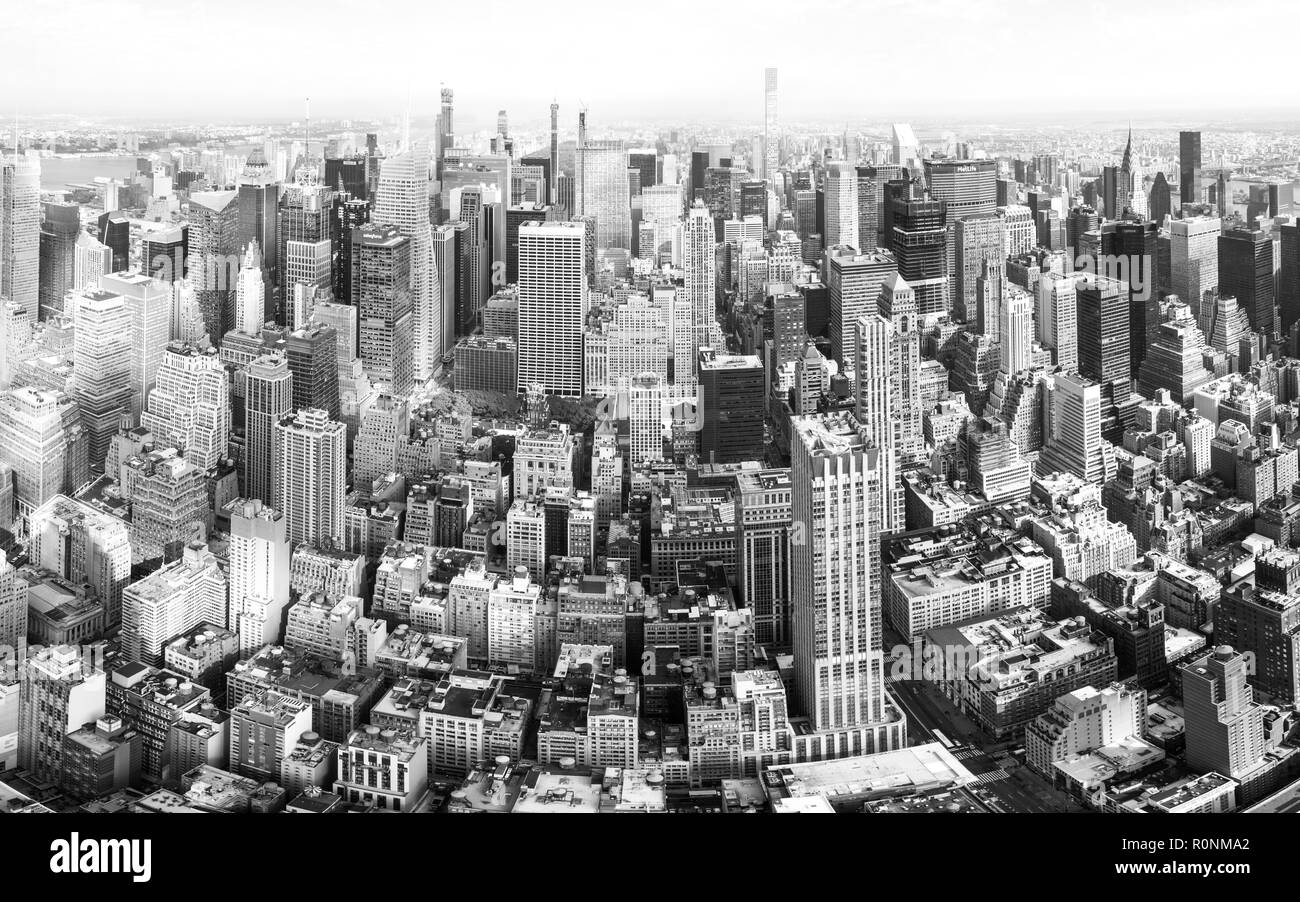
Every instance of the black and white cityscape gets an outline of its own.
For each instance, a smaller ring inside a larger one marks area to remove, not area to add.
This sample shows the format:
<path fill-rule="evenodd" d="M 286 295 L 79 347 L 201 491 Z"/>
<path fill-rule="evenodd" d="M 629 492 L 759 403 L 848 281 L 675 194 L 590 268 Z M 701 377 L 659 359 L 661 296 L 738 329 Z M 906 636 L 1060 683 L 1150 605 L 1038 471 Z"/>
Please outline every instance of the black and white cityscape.
<path fill-rule="evenodd" d="M 484 26 L 415 43 L 382 8 L 303 16 L 300 31 L 237 32 L 287 60 L 259 93 L 249 49 L 231 50 L 227 83 L 215 34 L 194 32 L 179 62 L 123 1 L 109 17 L 43 25 L 3 63 L 16 71 L 81 28 L 63 75 L 15 77 L 13 115 L 0 97 L 0 813 L 1209 813 L 1300 812 L 1300 113 L 1275 83 L 1237 107 L 1245 82 L 1191 59 L 1158 2 L 1133 14 L 1166 68 L 1106 72 L 1085 98 L 1086 68 L 1015 94 L 1015 82 L 945 61 L 908 91 L 911 67 L 956 48 L 963 28 L 1002 42 L 1008 76 L 1035 41 L 996 3 L 947 4 L 935 44 L 909 30 L 873 70 L 888 19 L 849 6 L 803 20 L 710 57 L 703 34 L 758 10 L 584 13 L 564 48 L 528 45 L 525 10 L 485 3 Z M 349 30 L 375 18 L 387 36 L 350 61 Z M 1068 65 L 1108 66 L 1098 47 L 1061 48 Z M 145 41 L 123 58 L 105 41 L 115 27 Z M 850 57 L 855 15 L 874 24 Z"/>

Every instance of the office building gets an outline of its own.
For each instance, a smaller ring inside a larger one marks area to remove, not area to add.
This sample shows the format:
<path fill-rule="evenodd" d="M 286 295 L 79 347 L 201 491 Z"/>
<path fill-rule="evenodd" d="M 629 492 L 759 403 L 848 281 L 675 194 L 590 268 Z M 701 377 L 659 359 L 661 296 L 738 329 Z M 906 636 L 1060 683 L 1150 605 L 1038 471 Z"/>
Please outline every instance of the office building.
<path fill-rule="evenodd" d="M 587 284 L 584 273 L 587 235 L 582 224 L 570 222 L 529 222 L 520 227 L 519 282 L 519 330 L 518 391 L 523 394 L 531 384 L 541 384 L 547 394 L 577 396 L 583 394 L 583 339 L 588 307 Z"/>
<path fill-rule="evenodd" d="M 276 426 L 274 450 L 276 460 L 275 479 L 275 507 L 286 515 L 288 537 L 292 543 L 304 542 L 319 544 L 329 541 L 340 543 L 343 537 L 343 513 L 346 483 L 346 429 L 342 423 L 331 420 L 325 411 L 309 408 L 283 418 Z"/>
<path fill-rule="evenodd" d="M 389 228 L 378 238 L 363 239 L 363 246 L 377 239 L 388 253 L 378 254 L 387 264 L 374 267 L 369 276 L 361 275 L 362 282 L 378 280 L 382 283 L 375 299 L 383 311 L 369 317 L 362 311 L 362 347 L 366 346 L 366 320 L 382 316 L 386 328 L 409 336 L 412 380 L 422 384 L 432 376 L 444 351 L 441 345 L 442 333 L 440 284 L 434 258 L 429 210 L 429 154 L 427 145 L 418 143 L 382 161 L 372 220 L 375 225 L 396 227 L 401 237 L 410 240 L 404 251 L 396 251 L 397 240 Z M 379 368 L 384 373 L 390 366 L 400 370 L 376 381 L 390 381 L 395 391 L 408 392 L 411 384 L 405 382 L 405 363 L 397 364 L 394 359 L 405 355 L 375 354 L 387 362 Z M 400 282 L 401 263 L 392 262 L 393 253 L 408 257 L 408 283 Z M 395 321 L 409 309 L 410 325 L 404 327 Z M 353 274 L 354 305 L 364 307 L 356 300 L 358 274 Z M 354 268 L 357 241 L 354 233 Z"/>
<path fill-rule="evenodd" d="M 200 350 L 191 345 L 174 343 L 169 345 L 158 373 L 156 386 L 149 396 L 147 408 L 141 418 L 141 426 L 149 430 L 162 446 L 179 448 L 187 461 L 204 471 L 212 470 L 228 458 L 231 421 L 228 377 L 214 349 Z"/>
<path fill-rule="evenodd" d="M 763 367 L 757 356 L 719 354 L 709 347 L 700 350 L 698 369 L 702 403 L 703 427 L 700 436 L 700 460 L 711 463 L 730 463 L 748 460 L 761 460 L 764 456 L 764 424 L 766 417 L 766 390 Z"/>
<path fill-rule="evenodd" d="M 795 686 L 802 710 L 806 711 L 824 757 L 839 757 L 896 748 L 902 745 L 903 720 L 884 693 L 880 644 L 882 601 L 878 560 L 882 497 L 880 450 L 874 447 L 867 432 L 851 414 L 801 416 L 792 421 L 792 507 L 795 522 L 806 524 L 806 542 L 793 544 L 791 562 L 793 643 L 796 663 Z"/>

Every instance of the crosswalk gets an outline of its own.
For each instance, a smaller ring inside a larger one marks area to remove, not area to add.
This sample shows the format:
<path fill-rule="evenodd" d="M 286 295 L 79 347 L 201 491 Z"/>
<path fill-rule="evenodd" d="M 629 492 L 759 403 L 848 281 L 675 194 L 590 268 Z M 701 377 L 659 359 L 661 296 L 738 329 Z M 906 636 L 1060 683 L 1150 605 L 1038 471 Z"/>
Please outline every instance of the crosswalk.
<path fill-rule="evenodd" d="M 987 773 L 976 775 L 976 784 L 981 785 L 1001 781 L 1009 778 L 1009 774 L 1002 768 L 997 769 Z"/>

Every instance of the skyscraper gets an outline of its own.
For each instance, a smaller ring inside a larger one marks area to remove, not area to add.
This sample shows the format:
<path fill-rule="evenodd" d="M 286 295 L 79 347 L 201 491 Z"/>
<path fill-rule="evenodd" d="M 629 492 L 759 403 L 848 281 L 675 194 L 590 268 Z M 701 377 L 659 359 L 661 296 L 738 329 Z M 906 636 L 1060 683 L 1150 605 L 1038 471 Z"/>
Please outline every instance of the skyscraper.
<path fill-rule="evenodd" d="M 4 551 L 0 549 L 0 646 L 9 649 L 16 649 L 26 642 L 27 633 L 28 611 L 27 582 L 16 574 L 16 570 L 8 560 Z"/>
<path fill-rule="evenodd" d="M 587 235 L 584 224 L 579 222 L 527 222 L 521 226 L 519 234 L 519 329 L 518 388 L 522 395 L 532 383 L 540 383 L 549 394 L 580 396 L 583 391 L 583 338 L 588 306 L 585 262 Z"/>
<path fill-rule="evenodd" d="M 577 152 L 575 202 L 577 216 L 594 216 L 596 223 L 596 250 L 612 248 L 631 249 L 631 212 L 626 150 L 622 140 L 587 140 L 579 145 Z"/>
<path fill-rule="evenodd" d="M 141 425 L 150 430 L 163 445 L 181 449 L 186 460 L 205 471 L 211 470 L 227 458 L 231 421 L 229 379 L 215 349 L 200 350 L 190 345 L 175 343 L 168 346 L 154 390 L 150 393 L 147 409 L 141 417 Z"/>
<path fill-rule="evenodd" d="M 854 366 L 856 375 L 856 392 L 855 415 L 861 434 L 873 449 L 877 449 L 881 498 L 878 528 L 882 533 L 903 529 L 903 496 L 897 470 L 896 433 L 893 417 L 896 406 L 893 395 L 897 387 L 894 378 L 894 344 L 896 337 L 892 320 L 877 313 L 868 313 L 856 322 Z"/>
<path fill-rule="evenodd" d="M 1005 231 L 1005 219 L 995 214 L 980 214 L 968 217 L 955 223 L 954 249 L 956 256 L 954 268 L 954 281 L 949 287 L 952 314 L 956 319 L 970 323 L 976 319 L 976 281 L 983 271 L 985 261 L 998 261 L 1004 259 Z"/>
<path fill-rule="evenodd" d="M 293 409 L 315 408 L 323 410 L 333 419 L 339 419 L 340 407 L 338 368 L 337 334 L 332 327 L 309 322 L 304 328 L 296 329 L 285 336 L 284 343 L 285 356 L 293 377 Z"/>
<path fill-rule="evenodd" d="M 1202 163 L 1201 150 L 1201 133 L 1197 131 L 1180 131 L 1179 136 L 1180 198 L 1180 203 L 1185 204 L 1199 202 L 1200 195 L 1199 182 Z"/>
<path fill-rule="evenodd" d="M 764 118 L 764 154 L 762 176 L 769 181 L 775 177 L 780 161 L 780 140 L 778 128 L 778 73 L 775 67 L 765 68 L 765 95 Z"/>
<path fill-rule="evenodd" d="M 1280 257 L 1277 279 L 1277 299 L 1279 312 L 1281 333 L 1287 337 L 1294 323 L 1300 320 L 1300 223 L 1292 222 L 1281 226 L 1279 247 Z"/>
<path fill-rule="evenodd" d="M 228 627 L 238 633 L 241 653 L 246 656 L 279 639 L 286 606 L 290 599 L 290 546 L 286 516 L 256 499 L 237 499 L 230 504 L 229 578 L 230 596 Z"/>
<path fill-rule="evenodd" d="M 715 287 L 716 283 L 715 234 L 713 223 L 707 209 L 698 200 L 691 208 L 683 230 L 683 253 L 684 285 L 690 316 L 692 343 L 688 359 L 683 353 L 686 349 L 674 348 L 674 380 L 680 381 L 696 374 L 698 362 L 698 349 L 709 344 L 710 328 L 715 320 Z"/>
<path fill-rule="evenodd" d="M 856 167 L 844 162 L 831 162 L 827 167 L 825 189 L 825 230 L 823 235 L 825 248 L 840 245 L 859 247 L 858 220 L 858 183 Z"/>
<path fill-rule="evenodd" d="M 1247 656 L 1229 646 L 1222 645 L 1179 669 L 1182 678 L 1186 731 L 1186 758 L 1188 767 L 1199 772 L 1216 772 L 1229 777 L 1237 777 L 1256 766 L 1264 756 L 1266 736 L 1263 726 L 1264 708 L 1255 702 L 1248 678 L 1252 665 Z"/>
<path fill-rule="evenodd" d="M 93 587 L 104 608 L 107 622 L 113 626 L 120 621 L 122 592 L 131 579 L 132 552 L 127 524 L 117 517 L 64 495 L 56 495 L 32 513 L 28 518 L 29 554 L 32 564 L 75 584 L 87 584 Z"/>
<path fill-rule="evenodd" d="M 93 473 L 102 473 L 109 444 L 131 407 L 130 345 L 131 339 L 130 318 L 123 297 L 98 290 L 87 293 L 77 301 L 73 361 L 73 394 L 77 401 L 88 444 L 88 466 Z"/>
<path fill-rule="evenodd" d="M 66 483 L 65 456 L 68 452 L 70 436 L 65 428 L 61 393 L 22 387 L 0 395 L 0 458 L 12 467 L 15 501 L 19 515 L 24 517 L 64 489 Z"/>
<path fill-rule="evenodd" d="M 278 208 L 280 181 L 269 163 L 261 147 L 254 147 L 237 182 L 237 209 L 238 223 L 236 237 L 236 250 L 241 253 L 255 240 L 261 249 L 263 277 L 267 285 L 267 307 L 264 320 L 283 321 L 273 302 L 279 283 L 279 267 Z"/>
<path fill-rule="evenodd" d="M 1003 373 L 1013 374 L 1029 368 L 1032 364 L 1033 315 L 1033 301 L 1027 293 L 1014 286 L 1008 286 L 1001 306 L 999 331 L 1000 351 L 1000 368 Z"/>
<path fill-rule="evenodd" d="M 189 222 L 189 257 L 187 261 L 187 275 L 194 282 L 205 328 L 211 342 L 218 346 L 227 332 L 239 327 L 234 309 L 235 279 L 240 267 L 241 250 L 247 251 L 239 243 L 241 223 L 239 213 L 238 190 L 191 192 L 186 214 Z M 257 299 L 263 305 L 253 321 L 259 326 L 266 321 L 265 291 Z"/>
<path fill-rule="evenodd" d="M 758 356 L 718 354 L 711 347 L 700 350 L 699 374 L 703 421 L 700 437 L 700 460 L 712 463 L 730 463 L 751 460 L 762 460 L 764 455 L 764 424 L 766 416 L 764 370 Z"/>
<path fill-rule="evenodd" d="M 1157 171 L 1148 198 L 1148 214 L 1150 219 L 1159 225 L 1163 224 L 1165 219 L 1172 214 L 1171 189 L 1163 171 Z"/>
<path fill-rule="evenodd" d="M 413 242 L 395 226 L 369 225 L 353 230 L 351 245 L 351 296 L 359 315 L 359 336 L 358 353 L 366 373 L 372 381 L 384 384 L 388 390 L 398 394 L 408 393 L 413 386 L 413 278 L 411 274 Z"/>
<path fill-rule="evenodd" d="M 914 198 L 896 198 L 891 202 L 892 210 L 891 249 L 897 264 L 898 273 L 915 292 L 919 315 L 942 314 L 949 312 L 949 271 L 945 261 L 945 248 L 949 240 L 944 202 L 932 199 Z M 1002 258 L 1000 251 L 995 258 Z M 966 310 L 968 318 L 972 310 Z"/>
<path fill-rule="evenodd" d="M 831 356 L 843 364 L 852 358 L 856 323 L 864 315 L 878 312 L 882 286 L 899 272 L 894 255 L 886 251 L 859 253 L 855 247 L 830 247 L 826 252 L 829 307 L 828 329 L 831 346 Z"/>
<path fill-rule="evenodd" d="M 902 278 L 895 274 L 882 286 L 878 307 L 880 315 L 892 322 L 894 332 L 891 359 L 891 398 L 893 409 L 891 416 L 895 431 L 894 445 L 899 471 L 911 464 L 924 460 L 926 453 L 922 419 L 923 409 L 920 372 L 922 331 L 923 323 L 917 316 L 915 294 Z"/>
<path fill-rule="evenodd" d="M 279 355 L 255 358 L 248 366 L 246 378 L 244 475 L 243 490 L 245 497 L 269 503 L 273 501 L 277 467 L 274 446 L 277 425 L 294 411 L 293 403 L 292 375 L 286 359 Z"/>
<path fill-rule="evenodd" d="M 341 423 L 330 420 L 326 411 L 306 408 L 282 419 L 276 428 L 275 448 L 276 462 L 274 506 L 285 514 L 289 539 L 293 543 L 306 542 L 318 545 L 328 542 L 341 543 L 343 536 L 343 519 L 346 484 L 346 427 Z"/>
<path fill-rule="evenodd" d="M 1202 330 L 1206 330 L 1207 316 L 1213 305 L 1205 303 L 1206 293 L 1213 294 L 1219 285 L 1218 238 L 1222 230 L 1220 218 L 1200 216 L 1173 220 L 1170 224 L 1170 290 L 1186 303 L 1200 322 Z"/>
<path fill-rule="evenodd" d="M 1132 370 L 1130 356 L 1130 307 L 1126 285 L 1120 281 L 1102 276 L 1088 276 L 1076 283 L 1076 296 L 1078 347 L 1078 371 L 1081 376 L 1099 383 L 1102 397 L 1102 433 L 1108 436 L 1123 432 L 1117 407 L 1127 401 Z"/>
<path fill-rule="evenodd" d="M 300 266 L 295 269 L 290 264 L 289 244 L 294 242 L 313 246 L 325 241 L 327 248 L 331 243 L 334 223 L 332 213 L 337 189 L 318 180 L 317 171 L 308 167 L 298 171 L 295 181 L 285 189 L 279 203 L 277 237 L 280 244 L 278 258 L 281 262 L 280 289 L 285 298 L 291 297 L 293 285 L 303 282 L 304 274 Z M 327 263 L 325 276 L 327 287 L 329 271 Z M 302 258 L 302 249 L 296 252 Z M 330 260 L 327 252 L 324 259 Z"/>
<path fill-rule="evenodd" d="M 955 274 L 955 223 L 970 216 L 995 212 L 997 205 L 997 160 L 924 160 L 924 170 L 926 182 L 931 197 L 944 202 L 948 236 L 947 245 L 947 263 L 949 277 Z"/>
<path fill-rule="evenodd" d="M 43 212 L 39 240 L 39 287 L 40 319 L 44 320 L 63 311 L 64 295 L 74 286 L 75 246 L 80 229 L 79 208 L 76 204 L 46 202 L 42 204 Z"/>
<path fill-rule="evenodd" d="M 372 220 L 373 224 L 397 226 L 401 235 L 409 239 L 409 302 L 411 310 L 411 324 L 407 330 L 411 335 L 413 380 L 421 385 L 432 376 L 445 349 L 441 347 L 441 308 L 440 289 L 433 252 L 429 207 L 429 160 L 427 144 L 418 143 L 383 161 Z M 444 115 L 450 115 L 450 92 L 444 92 Z M 410 390 L 393 385 L 395 391 Z"/>
<path fill-rule="evenodd" d="M 124 297 L 131 323 L 130 368 L 131 376 L 131 413 L 133 421 L 137 421 L 142 413 L 146 399 L 156 383 L 157 373 L 170 340 L 171 320 L 171 289 L 167 283 L 137 273 L 122 273 L 102 277 L 100 284 L 102 290 Z"/>
<path fill-rule="evenodd" d="M 1277 330 L 1273 267 L 1273 243 L 1269 235 L 1257 227 L 1252 229 L 1239 227 L 1225 232 L 1218 237 L 1218 288 L 1221 294 L 1235 296 L 1240 307 L 1247 312 L 1252 331 L 1271 337 Z"/>
<path fill-rule="evenodd" d="M 0 161 L 0 295 L 34 312 L 39 309 L 40 237 L 42 211 L 40 199 L 40 158 L 33 156 L 19 156 L 15 150 L 14 156 Z"/>
<path fill-rule="evenodd" d="M 559 204 L 558 184 L 559 180 L 558 131 L 558 114 L 559 104 L 554 102 L 550 106 L 550 150 L 549 154 L 550 168 L 548 175 L 549 202 L 553 207 Z"/>
<path fill-rule="evenodd" d="M 882 509 L 880 452 L 851 413 L 795 417 L 792 421 L 792 508 L 794 522 L 807 530 L 801 541 L 792 536 L 791 580 L 793 644 L 796 664 L 795 691 L 816 732 L 830 739 L 817 750 L 825 759 L 898 748 L 903 742 L 903 719 L 891 710 L 883 690 L 879 542 Z"/>
<path fill-rule="evenodd" d="M 1048 379 L 1047 420 L 1044 427 L 1044 446 L 1036 467 L 1038 475 L 1047 475 L 1056 472 L 1071 473 L 1090 483 L 1099 485 L 1115 476 L 1116 468 L 1112 445 L 1102 440 L 1102 399 L 1101 386 L 1081 376 L 1073 374 L 1058 374 Z"/>
<path fill-rule="evenodd" d="M 216 558 L 204 542 L 191 542 L 186 546 L 180 559 L 168 564 L 145 578 L 126 587 L 122 600 L 121 652 L 123 659 L 157 666 L 163 664 L 163 648 L 172 639 L 204 623 L 224 625 L 227 615 L 228 593 L 227 580 Z"/>

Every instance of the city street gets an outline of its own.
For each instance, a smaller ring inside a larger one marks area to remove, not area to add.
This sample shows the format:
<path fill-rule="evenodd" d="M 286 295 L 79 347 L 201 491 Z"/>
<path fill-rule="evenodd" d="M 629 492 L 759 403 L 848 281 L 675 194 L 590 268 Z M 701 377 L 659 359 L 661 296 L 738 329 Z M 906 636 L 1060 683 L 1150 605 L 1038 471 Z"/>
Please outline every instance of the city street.
<path fill-rule="evenodd" d="M 887 690 L 906 715 L 912 742 L 940 741 L 933 731 L 938 730 L 956 745 L 951 750 L 964 766 L 981 780 L 965 790 L 984 808 L 997 813 L 1083 811 L 1082 806 L 1057 790 L 1010 755 L 1008 743 L 995 743 L 935 689 L 923 681 L 891 679 Z"/>

